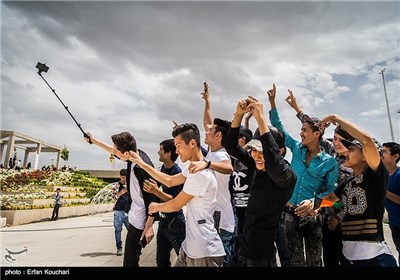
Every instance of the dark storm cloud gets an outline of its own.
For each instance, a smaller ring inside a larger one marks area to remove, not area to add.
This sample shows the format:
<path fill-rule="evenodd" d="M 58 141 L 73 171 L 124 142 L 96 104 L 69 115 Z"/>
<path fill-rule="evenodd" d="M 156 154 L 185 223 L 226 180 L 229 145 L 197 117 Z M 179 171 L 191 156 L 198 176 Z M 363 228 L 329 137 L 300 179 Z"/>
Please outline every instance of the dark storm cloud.
<path fill-rule="evenodd" d="M 109 135 L 125 130 L 131 130 L 146 148 L 156 149 L 160 140 L 170 136 L 173 119 L 179 122 L 191 121 L 201 124 L 204 103 L 200 94 L 204 80 L 210 83 L 213 116 L 224 118 L 231 118 L 238 99 L 253 95 L 266 101 L 265 92 L 276 81 L 279 91 L 278 104 L 283 111 L 285 124 L 297 134 L 297 122 L 289 122 L 292 113 L 283 100 L 289 87 L 294 89 L 303 108 L 314 113 L 323 114 L 332 113 L 332 101 L 344 113 L 357 120 L 358 114 L 384 106 L 384 100 L 375 93 L 382 92 L 382 85 L 374 67 L 390 66 L 391 80 L 399 79 L 398 63 L 391 63 L 398 58 L 399 2 L 393 2 L 201 2 L 33 2 L 6 2 L 2 1 L 2 124 L 29 134 L 48 135 L 48 141 L 68 141 L 78 152 L 89 148 L 81 139 L 79 131 L 65 111 L 35 72 L 34 66 L 38 61 L 46 62 L 51 70 L 45 75 L 85 129 L 93 131 L 102 139 L 109 140 Z M 358 96 L 358 111 L 348 108 L 347 100 Z M 398 83 L 388 83 L 388 92 L 399 92 Z M 386 119 L 375 119 L 380 130 L 386 125 Z M 358 80 L 363 76 L 363 91 L 359 92 Z M 400 102 L 394 100 L 391 104 L 393 112 Z M 90 154 L 101 153 L 91 148 Z M 365 78 L 370 71 L 375 74 Z M 53 129 L 60 133 L 49 133 Z"/>

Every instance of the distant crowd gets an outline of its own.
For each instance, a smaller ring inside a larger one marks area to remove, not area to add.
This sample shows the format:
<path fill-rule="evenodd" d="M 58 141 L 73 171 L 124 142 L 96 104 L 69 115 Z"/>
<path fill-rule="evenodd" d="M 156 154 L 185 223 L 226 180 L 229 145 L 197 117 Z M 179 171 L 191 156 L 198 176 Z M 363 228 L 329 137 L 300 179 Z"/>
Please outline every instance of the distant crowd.
<path fill-rule="evenodd" d="M 0 165 L 0 169 L 14 169 L 18 171 L 22 170 L 20 169 L 24 169 L 28 170 L 32 169 L 32 165 L 31 162 L 28 162 L 26 166 L 27 167 L 23 167 L 21 161 L 22 160 L 18 160 L 14 157 L 9 159 L 8 165 L 4 166 L 4 165 L 2 162 Z M 55 171 L 60 170 L 53 164 L 49 165 L 43 165 L 41 168 L 42 171 Z M 59 169 L 62 171 L 72 171 L 77 169 L 76 167 L 72 167 L 65 165 L 61 168 Z"/>

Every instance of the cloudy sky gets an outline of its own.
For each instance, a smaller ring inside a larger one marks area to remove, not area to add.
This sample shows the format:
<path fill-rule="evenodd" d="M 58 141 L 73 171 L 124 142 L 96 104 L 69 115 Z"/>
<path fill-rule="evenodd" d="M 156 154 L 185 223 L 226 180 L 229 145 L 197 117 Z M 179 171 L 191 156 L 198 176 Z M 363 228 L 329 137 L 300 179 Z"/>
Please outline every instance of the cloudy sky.
<path fill-rule="evenodd" d="M 172 121 L 197 123 L 203 134 L 202 119 L 204 103 L 201 94 L 205 80 L 210 86 L 213 117 L 231 119 L 238 100 L 252 94 L 264 102 L 264 113 L 269 111 L 269 103 L 265 93 L 275 82 L 278 90 L 277 103 L 284 125 L 293 136 L 299 139 L 300 125 L 293 111 L 285 101 L 288 89 L 292 89 L 304 111 L 318 117 L 336 113 L 354 122 L 382 142 L 392 141 L 382 79 L 380 71 L 385 68 L 384 72 L 395 141 L 400 142 L 399 114 L 400 104 L 400 2 L 281 2 L 262 1 L 252 2 L 239 1 L 205 2 L 182 1 L 140 2 L 131 1 L 115 2 L 37 2 L 1 2 L 1 40 L 2 54 L 1 77 L 1 129 L 16 131 L 62 147 L 66 145 L 70 152 L 69 164 L 77 166 L 107 167 L 109 155 L 102 150 L 85 142 L 81 132 L 53 93 L 38 75 L 35 67 L 38 62 L 46 63 L 51 69 L 43 75 L 85 130 L 91 132 L 99 139 L 111 144 L 110 135 L 127 130 L 134 135 L 140 148 L 147 152 L 155 164 L 159 166 L 157 153 L 160 141 L 171 137 Z M 52 154 L 42 154 L 39 165 L 48 164 L 56 157 Z M 253 119 L 250 126 L 253 130 L 257 127 Z M 325 135 L 332 136 L 333 127 Z M 18 151 L 18 159 L 23 157 L 22 151 Z M 32 153 L 30 160 L 35 161 Z"/>

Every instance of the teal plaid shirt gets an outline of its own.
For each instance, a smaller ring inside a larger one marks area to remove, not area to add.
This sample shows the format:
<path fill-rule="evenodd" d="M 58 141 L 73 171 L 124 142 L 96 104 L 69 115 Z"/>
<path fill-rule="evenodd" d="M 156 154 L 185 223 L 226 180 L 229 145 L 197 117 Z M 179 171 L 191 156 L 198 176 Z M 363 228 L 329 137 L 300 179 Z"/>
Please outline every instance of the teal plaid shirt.
<path fill-rule="evenodd" d="M 279 116 L 278 110 L 275 108 L 270 110 L 270 118 L 271 124 L 282 131 L 285 136 L 285 145 L 292 151 L 292 157 L 291 166 L 297 176 L 297 181 L 292 196 L 289 201 L 294 205 L 298 205 L 303 200 L 312 198 L 316 195 L 322 197 L 334 191 L 337 186 L 339 166 L 335 158 L 326 153 L 322 147 L 321 148 L 322 152 L 312 159 L 308 167 L 305 160 L 306 156 L 307 148 L 298 141 L 293 138 L 284 128 Z"/>

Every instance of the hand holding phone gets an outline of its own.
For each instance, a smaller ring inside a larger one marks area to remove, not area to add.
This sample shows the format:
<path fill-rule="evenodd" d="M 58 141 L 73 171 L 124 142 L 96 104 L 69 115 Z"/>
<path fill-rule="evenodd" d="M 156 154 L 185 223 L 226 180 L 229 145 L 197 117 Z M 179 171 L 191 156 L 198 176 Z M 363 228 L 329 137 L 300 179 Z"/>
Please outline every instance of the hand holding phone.
<path fill-rule="evenodd" d="M 146 247 L 147 243 L 147 241 L 145 237 L 139 241 L 140 246 L 144 249 Z"/>

